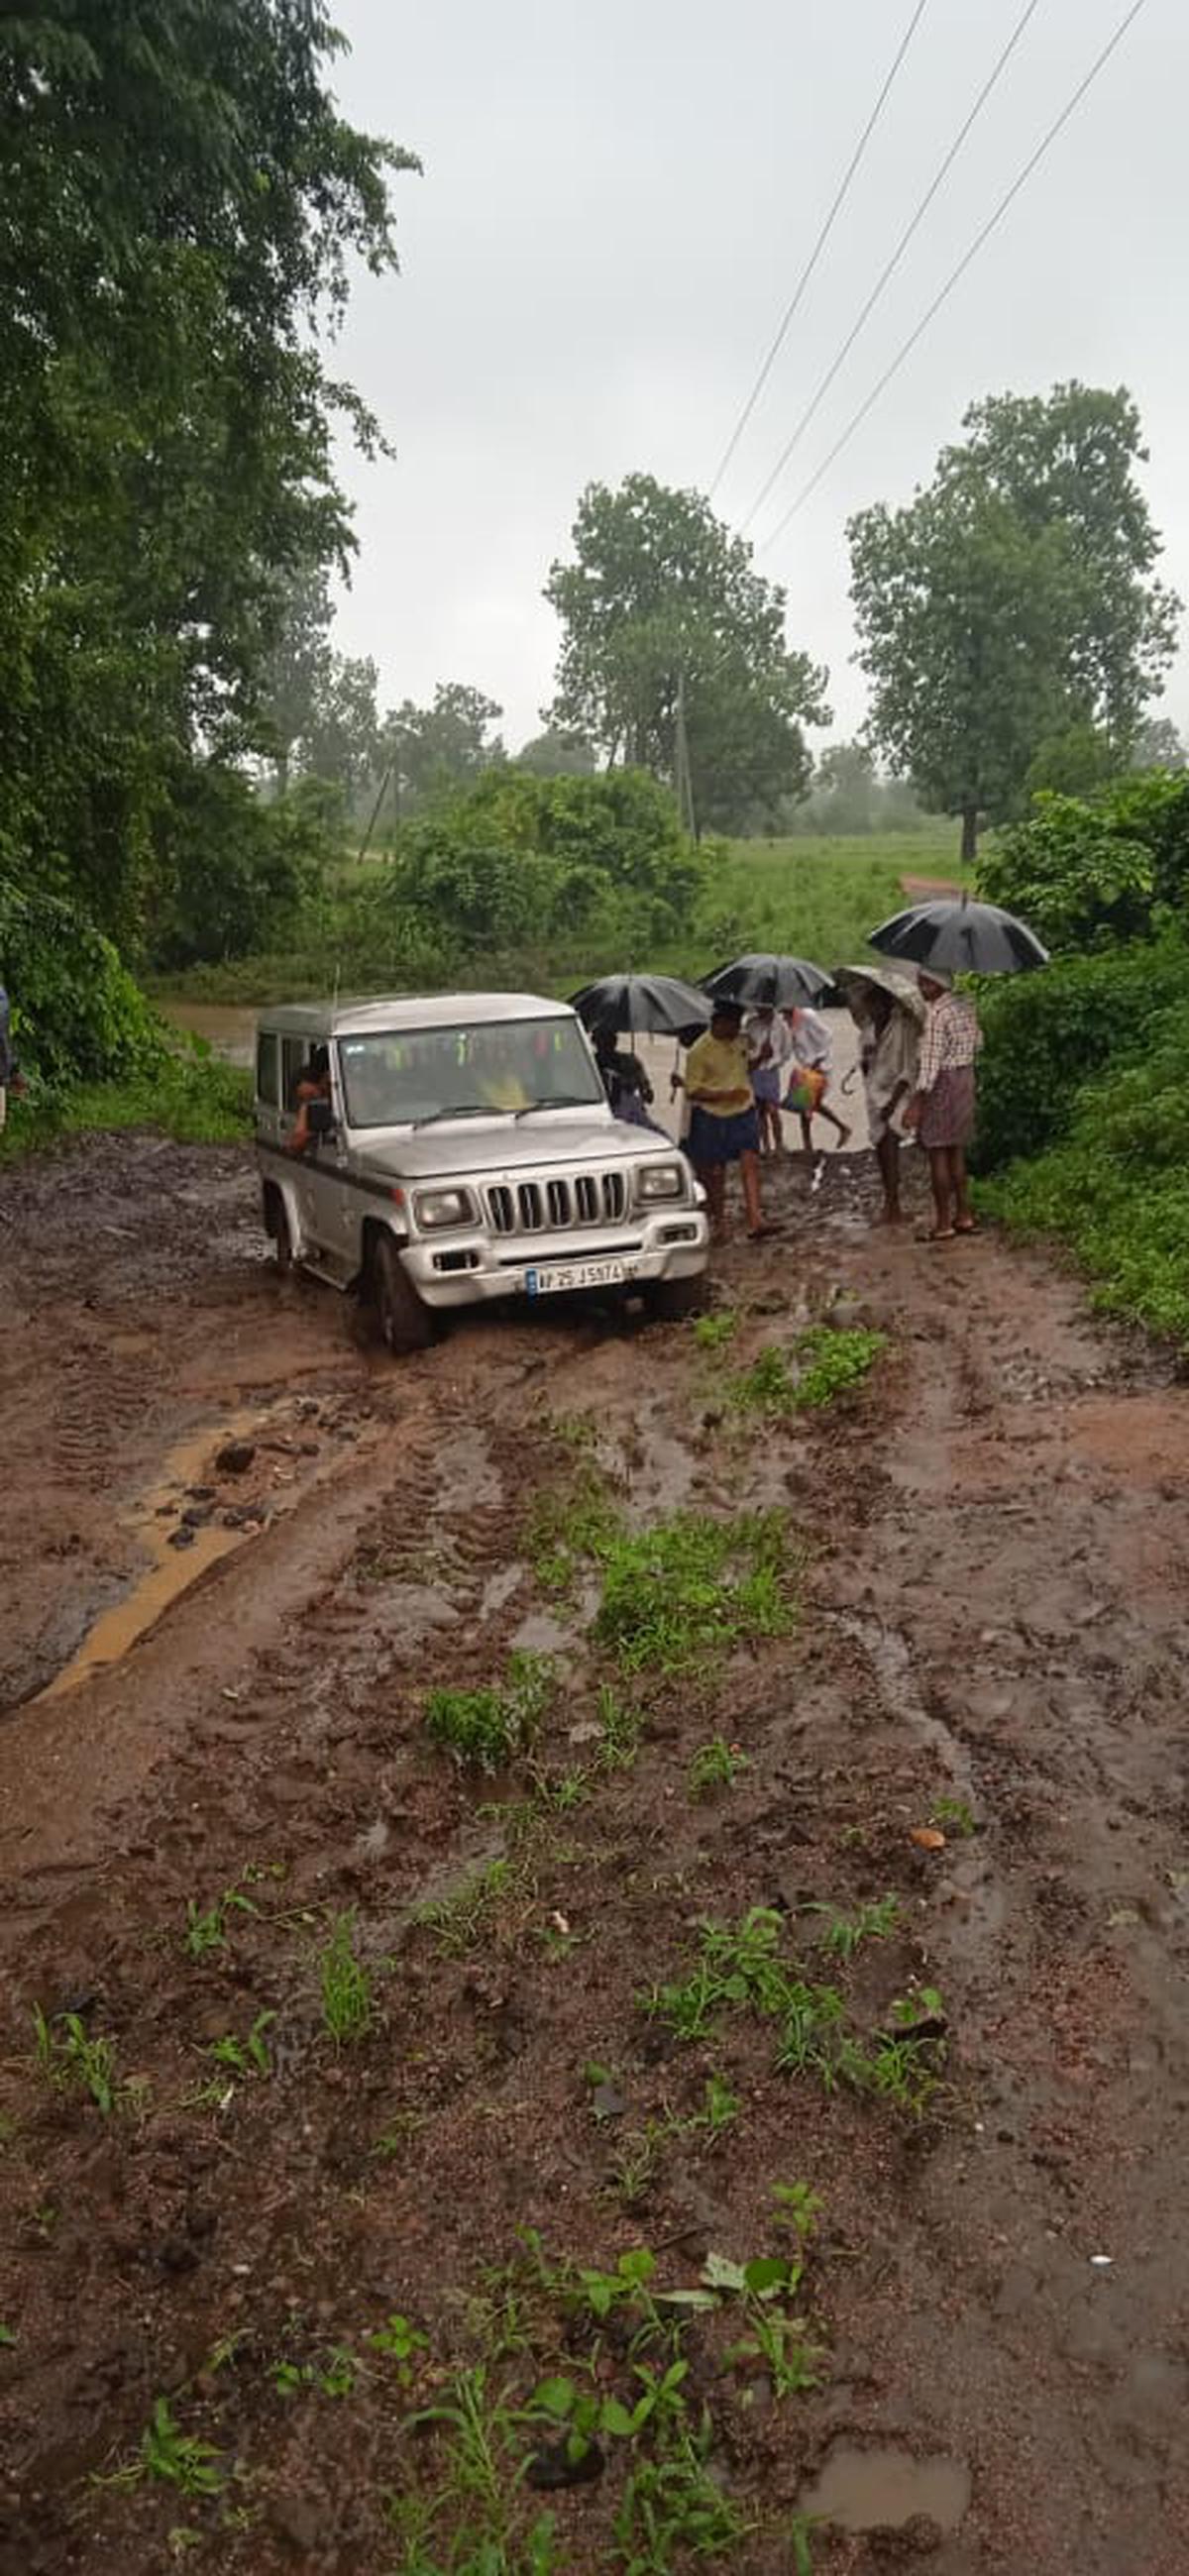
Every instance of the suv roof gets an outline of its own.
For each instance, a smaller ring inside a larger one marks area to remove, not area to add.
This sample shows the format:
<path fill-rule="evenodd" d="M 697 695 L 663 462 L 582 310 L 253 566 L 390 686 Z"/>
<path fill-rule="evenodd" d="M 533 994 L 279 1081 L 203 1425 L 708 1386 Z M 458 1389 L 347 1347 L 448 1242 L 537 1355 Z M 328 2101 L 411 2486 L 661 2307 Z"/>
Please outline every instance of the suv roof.
<path fill-rule="evenodd" d="M 320 1037 L 426 1027 L 461 1021 L 475 1025 L 521 1020 L 527 1017 L 573 1017 L 569 1004 L 526 993 L 455 992 L 289 1005 L 260 1010 L 257 1027 L 285 1034 Z"/>

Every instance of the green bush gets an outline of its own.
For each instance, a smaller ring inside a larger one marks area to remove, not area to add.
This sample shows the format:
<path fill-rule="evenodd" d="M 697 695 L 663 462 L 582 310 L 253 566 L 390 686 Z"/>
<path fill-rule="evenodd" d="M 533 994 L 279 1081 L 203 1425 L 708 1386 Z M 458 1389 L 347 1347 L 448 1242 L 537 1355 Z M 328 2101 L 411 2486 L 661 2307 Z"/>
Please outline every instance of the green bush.
<path fill-rule="evenodd" d="M 446 971 L 491 952 L 542 947 L 561 936 L 640 955 L 686 926 L 705 881 L 710 859 L 682 834 L 672 798 L 654 779 L 636 772 L 541 778 L 511 767 L 494 766 L 469 790 L 446 800 L 404 827 L 371 898 L 376 938 L 387 949 L 402 941 Z"/>
<path fill-rule="evenodd" d="M 107 939 L 71 904 L 0 877 L 0 975 L 11 997 L 14 1042 L 34 1105 L 59 1099 L 79 1083 L 146 1080 L 164 1068 L 168 1053 L 165 1031 Z"/>
<path fill-rule="evenodd" d="M 1183 913 L 1189 890 L 1189 776 L 1156 771 L 1124 778 L 1092 803 L 1070 795 L 1037 794 L 1030 819 L 1001 833 L 979 862 L 979 894 L 1022 915 L 1050 947 L 1060 952 L 1106 946 L 1154 935 Z"/>
<path fill-rule="evenodd" d="M 1102 1072 L 1081 1087 L 1066 1135 L 1035 1159 L 1018 1161 L 983 1193 L 992 1210 L 1023 1232 L 1061 1236 L 1099 1285 L 1096 1301 L 1189 1348 L 1189 1099 L 1184 1074 L 1189 1038 L 1189 958 L 1181 951 L 1181 997 L 1149 1012 L 1140 1035 L 1125 1041 Z"/>
<path fill-rule="evenodd" d="M 1066 1132 L 1080 1107 L 1082 1088 L 1115 1058 L 1142 1057 L 1150 1047 L 1162 1015 L 1189 993 L 1189 947 L 1177 936 L 1137 943 L 1116 951 L 1055 960 L 1043 973 L 1002 981 L 985 988 L 978 1003 L 986 1042 L 978 1077 L 978 1130 L 973 1162 L 979 1172 L 996 1171 L 1019 1157 L 1038 1154 Z"/>

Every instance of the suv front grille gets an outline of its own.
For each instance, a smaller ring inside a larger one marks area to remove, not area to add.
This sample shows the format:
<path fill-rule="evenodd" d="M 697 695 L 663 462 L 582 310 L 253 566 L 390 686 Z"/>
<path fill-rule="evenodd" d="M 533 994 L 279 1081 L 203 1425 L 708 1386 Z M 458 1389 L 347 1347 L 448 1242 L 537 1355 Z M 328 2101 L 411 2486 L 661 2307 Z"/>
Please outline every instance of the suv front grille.
<path fill-rule="evenodd" d="M 539 1180 L 491 1185 L 486 1194 L 488 1219 L 493 1233 L 500 1236 L 563 1231 L 579 1226 L 598 1226 L 622 1223 L 627 1213 L 627 1177 L 621 1170 L 602 1173 L 582 1173 L 573 1178 L 558 1176 Z"/>

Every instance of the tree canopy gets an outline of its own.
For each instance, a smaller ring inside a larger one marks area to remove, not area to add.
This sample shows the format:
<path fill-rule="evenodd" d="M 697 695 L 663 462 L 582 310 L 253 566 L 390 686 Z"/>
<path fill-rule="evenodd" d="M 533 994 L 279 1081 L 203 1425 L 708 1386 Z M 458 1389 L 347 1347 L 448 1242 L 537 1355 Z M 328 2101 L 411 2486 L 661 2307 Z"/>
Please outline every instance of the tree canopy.
<path fill-rule="evenodd" d="M 394 771 L 399 809 L 412 811 L 453 790 L 472 785 L 486 768 L 505 759 L 503 740 L 489 730 L 502 718 L 502 708 L 478 689 L 463 683 L 438 683 L 430 707 L 420 708 L 408 699 L 384 721 L 384 758 Z"/>
<path fill-rule="evenodd" d="M 785 644 L 785 593 L 754 572 L 750 546 L 730 533 L 698 492 L 669 489 L 647 475 L 633 474 L 616 490 L 593 484 L 584 492 L 573 528 L 574 561 L 553 564 L 545 593 L 563 626 L 556 696 L 544 719 L 554 730 L 577 735 L 595 745 L 609 763 L 643 767 L 673 786 L 679 785 L 683 709 L 693 807 L 699 827 L 740 828 L 803 792 L 811 769 L 802 727 L 826 722 L 825 673 Z"/>
<path fill-rule="evenodd" d="M 0 561 L 0 867 L 80 893 L 95 920 L 135 948 L 162 890 L 163 855 L 189 767 L 262 744 L 264 663 L 295 570 L 343 561 L 351 542 L 348 511 L 332 468 L 334 414 L 371 450 L 380 434 L 361 402 L 329 374 L 322 348 L 343 313 L 352 266 L 394 266 L 388 180 L 412 159 L 344 123 L 325 83 L 339 41 L 319 0 L 47 0 L 40 10 L 0 21 L 0 140 L 5 172 L 5 220 L 0 232 Z"/>
<path fill-rule="evenodd" d="M 927 807 L 963 815 L 965 853 L 973 851 L 979 815 L 998 821 L 1018 812 L 1041 746 L 1097 734 L 1113 768 L 1125 767 L 1145 709 L 1173 653 L 1180 602 L 1152 574 L 1161 547 L 1134 469 L 1145 460 L 1137 411 L 1128 394 L 1067 384 L 1045 397 L 993 396 L 965 414 L 966 442 L 943 450 L 933 481 L 898 512 L 878 504 L 850 521 L 852 588 L 863 665 L 872 683 L 871 735 L 899 773 L 910 777 Z"/>

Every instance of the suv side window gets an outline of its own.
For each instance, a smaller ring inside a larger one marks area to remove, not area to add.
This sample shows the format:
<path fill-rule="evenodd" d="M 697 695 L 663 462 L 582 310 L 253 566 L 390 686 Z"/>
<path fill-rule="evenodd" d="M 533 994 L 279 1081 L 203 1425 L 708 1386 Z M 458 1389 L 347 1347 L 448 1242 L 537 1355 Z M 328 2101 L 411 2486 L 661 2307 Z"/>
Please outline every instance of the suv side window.
<path fill-rule="evenodd" d="M 281 1106 L 280 1079 L 280 1043 L 276 1032 L 261 1032 L 258 1037 L 256 1068 L 256 1094 L 260 1103 L 275 1110 Z"/>
<path fill-rule="evenodd" d="M 282 1083 L 281 1106 L 285 1111 L 294 1112 L 297 1107 L 296 1093 L 298 1083 L 307 1064 L 315 1042 L 304 1038 L 286 1036 L 282 1042 Z"/>

